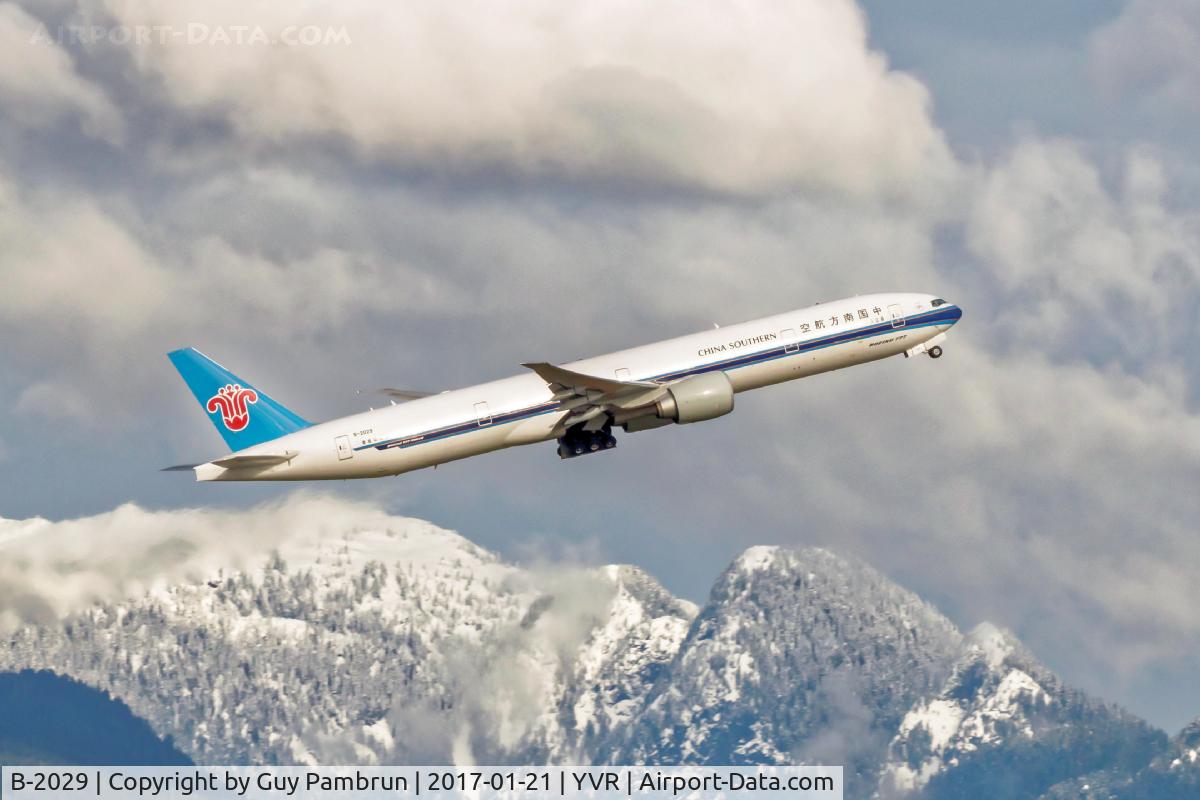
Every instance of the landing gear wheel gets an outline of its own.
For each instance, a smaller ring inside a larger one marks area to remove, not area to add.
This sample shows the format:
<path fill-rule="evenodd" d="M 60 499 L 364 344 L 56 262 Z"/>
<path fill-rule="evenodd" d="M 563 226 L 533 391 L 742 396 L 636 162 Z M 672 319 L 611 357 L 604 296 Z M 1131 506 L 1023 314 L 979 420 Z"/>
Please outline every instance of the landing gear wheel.
<path fill-rule="evenodd" d="M 941 357 L 943 353 L 941 346 L 937 345 L 929 349 L 928 353 L 930 357 L 935 359 Z"/>
<path fill-rule="evenodd" d="M 584 429 L 582 424 L 574 426 L 566 432 L 558 441 L 558 454 L 560 458 L 565 459 L 616 448 L 617 438 L 611 434 L 611 422 L 598 429 L 589 431 Z"/>

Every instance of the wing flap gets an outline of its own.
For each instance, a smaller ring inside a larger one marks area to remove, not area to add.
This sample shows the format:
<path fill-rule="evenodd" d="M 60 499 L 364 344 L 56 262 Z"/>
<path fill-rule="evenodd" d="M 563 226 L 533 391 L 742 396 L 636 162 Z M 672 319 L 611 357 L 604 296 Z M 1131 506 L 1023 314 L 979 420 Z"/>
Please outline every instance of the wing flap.
<path fill-rule="evenodd" d="M 638 381 L 621 381 L 577 372 L 544 362 L 532 362 L 521 365 L 532 370 L 553 387 L 557 386 L 566 389 L 575 389 L 578 394 L 578 389 L 591 389 L 606 393 L 618 393 L 634 388 L 650 389 L 656 387 L 660 384 Z"/>
<path fill-rule="evenodd" d="M 667 390 L 666 384 L 644 381 L 624 381 L 585 374 L 543 362 L 523 363 L 545 381 L 553 392 L 553 400 L 557 402 L 560 410 L 568 412 L 555 426 L 557 431 L 563 431 L 577 424 L 595 424 L 595 420 L 603 414 L 617 415 L 617 413 L 650 405 L 660 399 Z"/>

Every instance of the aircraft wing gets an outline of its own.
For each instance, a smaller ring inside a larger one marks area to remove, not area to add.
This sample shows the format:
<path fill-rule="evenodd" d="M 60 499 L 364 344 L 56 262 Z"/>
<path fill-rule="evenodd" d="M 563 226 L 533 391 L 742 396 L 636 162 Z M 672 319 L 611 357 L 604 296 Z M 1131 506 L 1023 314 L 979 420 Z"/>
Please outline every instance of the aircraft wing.
<path fill-rule="evenodd" d="M 571 426 L 593 420 L 602 420 L 604 414 L 647 406 L 657 401 L 666 391 L 666 385 L 655 382 L 639 381 L 624 381 L 580 373 L 544 362 L 534 362 L 522 364 L 540 376 L 554 393 L 554 397 L 560 408 L 572 412 L 559 422 L 556 428 L 564 431 Z"/>
<path fill-rule="evenodd" d="M 532 362 L 521 365 L 532 370 L 545 380 L 553 388 L 566 388 L 579 387 L 607 392 L 620 392 L 632 388 L 648 389 L 662 387 L 659 383 L 636 381 L 622 381 L 590 375 L 573 371 L 544 362 Z"/>

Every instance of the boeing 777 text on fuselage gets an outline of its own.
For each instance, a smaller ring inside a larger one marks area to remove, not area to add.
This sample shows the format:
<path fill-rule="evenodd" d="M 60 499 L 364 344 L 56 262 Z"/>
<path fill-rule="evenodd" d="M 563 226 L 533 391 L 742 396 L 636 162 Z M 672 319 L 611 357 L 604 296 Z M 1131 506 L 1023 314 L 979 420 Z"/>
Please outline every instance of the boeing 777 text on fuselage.
<path fill-rule="evenodd" d="M 961 317 L 961 309 L 943 299 L 924 294 L 900 293 L 859 296 L 566 364 L 527 363 L 528 374 L 431 395 L 393 389 L 391 405 L 317 424 L 310 423 L 191 347 L 168 355 L 231 449 L 232 454 L 204 463 L 171 469 L 193 469 L 200 481 L 303 480 L 362 478 L 395 475 L 509 447 L 557 440 L 559 457 L 570 458 L 615 447 L 615 427 L 631 433 L 668 425 L 706 421 L 732 412 L 736 393 L 897 355 L 939 357 L 946 333 Z"/>

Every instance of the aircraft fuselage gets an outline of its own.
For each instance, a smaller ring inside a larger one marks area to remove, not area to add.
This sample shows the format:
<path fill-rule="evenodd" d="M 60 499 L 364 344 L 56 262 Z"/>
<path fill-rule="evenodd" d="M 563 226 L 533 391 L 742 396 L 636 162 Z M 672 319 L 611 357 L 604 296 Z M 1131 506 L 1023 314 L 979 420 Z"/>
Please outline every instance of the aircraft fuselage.
<path fill-rule="evenodd" d="M 529 373 L 383 407 L 310 426 L 237 451 L 231 467 L 211 462 L 194 467 L 198 481 L 347 479 L 395 475 L 509 447 L 559 439 L 561 456 L 581 442 L 613 442 L 612 427 L 638 430 L 673 422 L 663 415 L 676 413 L 679 421 L 688 421 L 670 398 L 639 407 L 634 388 L 621 396 L 634 398 L 607 404 L 603 390 L 552 384 L 542 374 Z M 733 392 L 738 393 L 901 354 L 939 356 L 946 332 L 962 317 L 960 308 L 927 294 L 867 294 L 738 324 L 722 327 L 561 365 L 565 371 L 623 384 L 712 387 L 720 394 L 720 377 L 695 381 L 698 376 L 724 373 Z M 565 431 L 563 426 L 591 409 L 593 416 Z M 279 463 L 256 464 L 246 456 L 276 457 Z M 259 410 L 251 404 L 246 412 L 253 416 Z"/>

